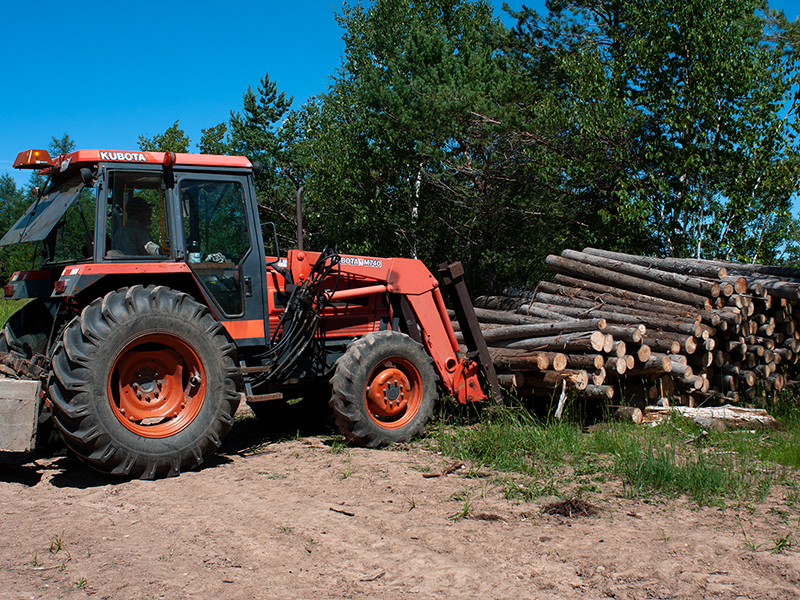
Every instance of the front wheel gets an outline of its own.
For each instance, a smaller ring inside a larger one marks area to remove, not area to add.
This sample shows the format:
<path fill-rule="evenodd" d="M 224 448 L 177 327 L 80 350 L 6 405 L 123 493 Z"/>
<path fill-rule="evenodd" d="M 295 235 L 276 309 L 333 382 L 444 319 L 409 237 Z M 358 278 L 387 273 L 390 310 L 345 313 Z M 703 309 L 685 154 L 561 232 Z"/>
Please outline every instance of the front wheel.
<path fill-rule="evenodd" d="M 431 420 L 435 402 L 438 396 L 435 374 L 431 359 L 420 345 L 405 334 L 392 331 L 371 332 L 351 344 L 344 355 L 338 360 L 331 384 L 332 395 L 330 405 L 334 412 L 336 424 L 342 429 L 347 437 L 358 444 L 373 447 L 408 440 L 423 433 L 425 424 Z"/>
<path fill-rule="evenodd" d="M 236 359 L 236 349 L 222 326 L 205 307 L 186 294 L 168 288 L 135 286 L 113 292 L 93 302 L 67 326 L 53 354 L 52 365 L 53 376 L 48 387 L 55 420 L 68 447 L 90 466 L 102 472 L 148 478 L 176 475 L 199 464 L 216 450 L 233 424 L 233 416 L 239 401 L 238 388 L 241 376 Z"/>

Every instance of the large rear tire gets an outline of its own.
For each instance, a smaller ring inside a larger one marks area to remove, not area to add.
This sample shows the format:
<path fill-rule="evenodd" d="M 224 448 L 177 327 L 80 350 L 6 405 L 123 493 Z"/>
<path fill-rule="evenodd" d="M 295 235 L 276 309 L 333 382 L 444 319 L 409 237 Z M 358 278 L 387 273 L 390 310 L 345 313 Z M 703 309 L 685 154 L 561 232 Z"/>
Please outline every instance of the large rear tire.
<path fill-rule="evenodd" d="M 358 444 L 371 447 L 406 441 L 423 433 L 424 427 L 432 418 L 434 404 L 438 397 L 437 382 L 431 359 L 420 345 L 405 334 L 391 331 L 369 333 L 351 344 L 344 355 L 338 360 L 331 384 L 332 395 L 330 405 L 334 412 L 336 423 L 350 440 Z"/>
<path fill-rule="evenodd" d="M 205 307 L 186 294 L 161 286 L 136 286 L 118 290 L 92 302 L 66 328 L 53 353 L 51 380 L 47 390 L 53 405 L 55 421 L 67 446 L 92 468 L 105 473 L 152 478 L 178 475 L 181 471 L 195 467 L 216 451 L 233 424 L 233 416 L 238 405 L 241 374 L 236 358 L 236 348 L 221 325 Z"/>

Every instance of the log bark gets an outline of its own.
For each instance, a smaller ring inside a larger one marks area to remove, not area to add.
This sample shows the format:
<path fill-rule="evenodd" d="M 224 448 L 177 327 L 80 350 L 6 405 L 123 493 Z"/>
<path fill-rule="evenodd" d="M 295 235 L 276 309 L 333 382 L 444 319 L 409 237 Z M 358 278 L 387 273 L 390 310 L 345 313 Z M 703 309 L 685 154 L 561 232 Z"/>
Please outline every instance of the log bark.
<path fill-rule="evenodd" d="M 533 353 L 515 356 L 499 354 L 498 349 L 490 348 L 490 355 L 496 370 L 503 371 L 542 371 L 548 369 L 550 365 L 550 361 L 548 357 L 545 353 Z"/>
<path fill-rule="evenodd" d="M 643 413 L 641 409 L 630 406 L 619 406 L 614 413 L 614 418 L 619 421 L 630 422 L 637 424 L 641 424 L 643 421 Z"/>
<path fill-rule="evenodd" d="M 474 308 L 476 316 L 480 322 L 513 325 L 533 324 L 552 321 L 529 317 L 514 312 L 476 308 Z"/>
<path fill-rule="evenodd" d="M 555 336 L 532 338 L 510 342 L 501 342 L 505 347 L 532 350 L 563 352 L 568 353 L 573 352 L 588 351 L 601 352 L 606 344 L 606 337 L 601 331 L 593 331 L 595 332 L 570 333 L 559 336 Z"/>
<path fill-rule="evenodd" d="M 547 324 L 522 324 L 492 329 L 483 333 L 484 338 L 489 345 L 505 340 L 552 336 L 567 333 L 592 331 L 605 328 L 606 324 L 605 319 L 588 319 L 583 321 L 565 322 L 555 322 Z"/>
<path fill-rule="evenodd" d="M 655 268 L 689 276 L 721 279 L 727 276 L 727 269 L 723 267 L 711 266 L 691 261 L 684 261 L 679 259 L 648 257 L 608 251 L 591 248 L 583 248 L 584 253 L 628 262 L 642 266 Z"/>
<path fill-rule="evenodd" d="M 659 297 L 676 302 L 705 309 L 710 309 L 712 305 L 708 298 L 702 295 L 677 289 L 658 283 L 641 279 L 592 265 L 554 255 L 549 255 L 545 262 L 552 270 L 569 275 L 579 275 L 608 285 L 612 285 L 647 295 Z"/>
<path fill-rule="evenodd" d="M 566 361 L 569 368 L 574 369 L 595 370 L 605 366 L 605 358 L 600 354 L 568 354 L 566 357 Z"/>
<path fill-rule="evenodd" d="M 649 266 L 642 266 L 628 262 L 584 253 L 568 249 L 561 252 L 563 257 L 637 278 L 650 281 L 679 290 L 684 290 L 692 293 L 714 298 L 720 296 L 720 288 L 719 283 L 706 280 L 698 277 L 690 276 L 663 270 Z"/>
<path fill-rule="evenodd" d="M 751 409 L 738 407 L 730 405 L 724 405 L 719 407 L 695 408 L 680 406 L 665 408 L 657 407 L 648 407 L 646 412 L 654 414 L 665 414 L 671 412 L 676 412 L 691 419 L 704 428 L 712 428 L 716 422 L 722 423 L 726 427 L 740 427 L 749 428 L 756 427 L 774 429 L 780 428 L 780 423 L 772 417 L 763 409 Z"/>
<path fill-rule="evenodd" d="M 615 393 L 614 387 L 610 385 L 589 385 L 582 391 L 582 395 L 589 397 L 612 399 Z"/>

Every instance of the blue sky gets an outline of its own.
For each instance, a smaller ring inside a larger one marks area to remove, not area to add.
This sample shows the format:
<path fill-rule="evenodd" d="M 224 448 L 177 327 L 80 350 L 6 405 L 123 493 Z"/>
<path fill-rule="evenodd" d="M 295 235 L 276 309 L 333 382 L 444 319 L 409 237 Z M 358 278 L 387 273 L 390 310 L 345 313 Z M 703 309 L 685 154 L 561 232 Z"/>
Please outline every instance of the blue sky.
<path fill-rule="evenodd" d="M 191 139 L 193 151 L 203 129 L 227 120 L 231 109 L 241 109 L 242 94 L 250 84 L 255 88 L 265 73 L 300 106 L 310 97 L 326 90 L 330 77 L 340 65 L 344 47 L 334 14 L 342 9 L 342 0 L 311 0 L 289 2 L 231 0 L 227 2 L 151 0 L 108 2 L 89 0 L 78 2 L 42 0 L 31 5 L 21 2 L 6 3 L 0 28 L 0 63 L 5 88 L 0 91 L 0 173 L 9 172 L 20 185 L 27 181 L 29 174 L 11 169 L 16 153 L 29 148 L 47 148 L 52 136 L 67 132 L 80 148 L 137 149 L 139 136 L 160 134 L 177 120 Z M 770 5 L 784 9 L 791 20 L 800 12 L 797 0 L 774 0 Z M 545 0 L 528 0 L 527 5 L 541 10 Z M 501 15 L 502 0 L 495 0 L 497 15 Z M 520 8 L 522 1 L 508 0 L 512 8 Z"/>

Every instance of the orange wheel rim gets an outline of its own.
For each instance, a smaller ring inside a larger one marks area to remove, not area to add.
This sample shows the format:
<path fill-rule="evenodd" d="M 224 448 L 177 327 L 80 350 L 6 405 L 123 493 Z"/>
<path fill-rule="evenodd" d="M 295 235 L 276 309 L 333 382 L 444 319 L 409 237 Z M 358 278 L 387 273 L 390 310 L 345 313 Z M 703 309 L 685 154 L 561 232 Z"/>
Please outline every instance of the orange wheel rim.
<path fill-rule="evenodd" d="M 199 412 L 205 398 L 206 386 L 206 374 L 199 356 L 190 346 L 179 338 L 168 334 L 147 334 L 128 343 L 115 359 L 109 380 L 108 397 L 115 416 L 126 428 L 140 436 L 151 438 L 164 438 L 175 434 L 192 422 Z"/>
<path fill-rule="evenodd" d="M 382 361 L 370 374 L 365 391 L 365 400 L 367 409 L 372 419 L 383 428 L 394 429 L 402 427 L 411 421 L 419 410 L 423 398 L 422 379 L 420 373 L 411 362 L 403 358 L 395 357 Z"/>

